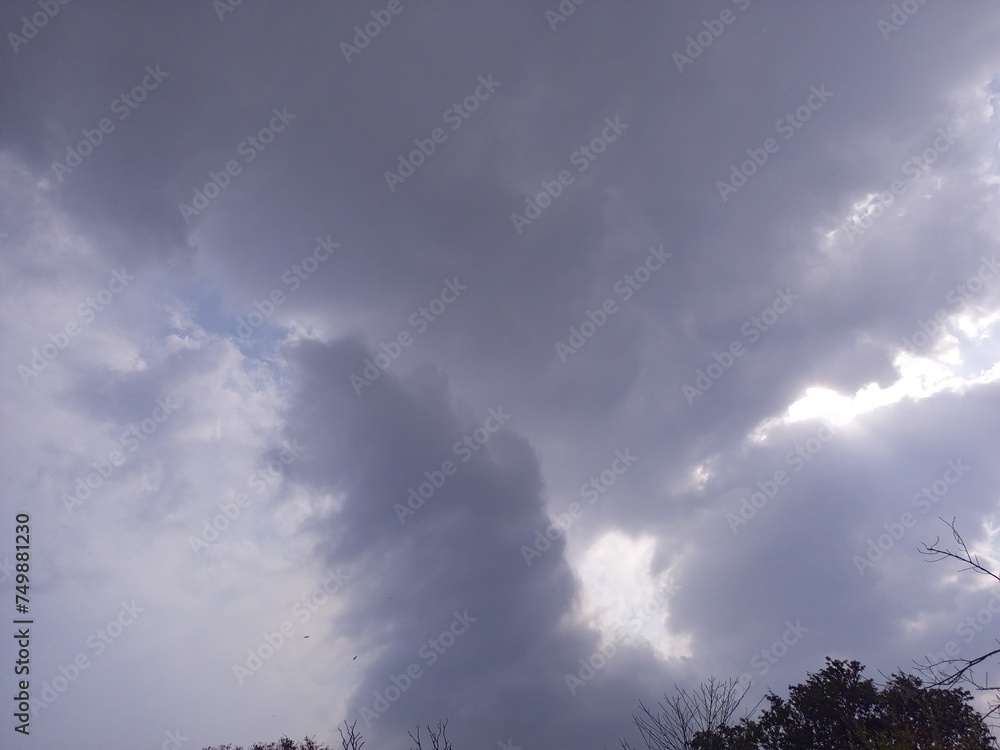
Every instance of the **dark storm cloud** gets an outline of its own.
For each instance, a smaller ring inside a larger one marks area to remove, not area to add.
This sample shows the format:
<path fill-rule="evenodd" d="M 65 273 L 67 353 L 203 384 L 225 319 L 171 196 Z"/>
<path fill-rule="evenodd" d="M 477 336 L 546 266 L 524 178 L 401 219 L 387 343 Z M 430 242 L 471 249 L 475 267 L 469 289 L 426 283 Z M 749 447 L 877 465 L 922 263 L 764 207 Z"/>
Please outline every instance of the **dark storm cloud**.
<path fill-rule="evenodd" d="M 532 745 L 568 741 L 585 742 L 602 735 L 609 743 L 623 727 L 609 726 L 588 711 L 577 715 L 581 703 L 614 704 L 627 716 L 634 698 L 620 694 L 624 679 L 662 680 L 662 669 L 637 650 L 619 649 L 602 680 L 573 695 L 564 676 L 580 672 L 578 661 L 598 651 L 595 636 L 563 620 L 580 595 L 572 573 L 561 556 L 562 540 L 554 541 L 552 552 L 527 565 L 521 545 L 534 543 L 533 532 L 548 525 L 542 502 L 543 491 L 537 458 L 515 431 L 518 418 L 499 403 L 453 413 L 452 396 L 445 376 L 428 370 L 405 384 L 388 374 L 359 398 L 347 381 L 364 349 L 353 342 L 334 345 L 304 344 L 293 355 L 304 380 L 288 420 L 304 443 L 325 446 L 303 464 L 304 480 L 318 492 L 331 491 L 343 497 L 336 512 L 323 522 L 330 542 L 324 553 L 330 564 L 355 566 L 362 570 L 340 626 L 371 650 L 365 679 L 351 698 L 352 713 L 382 742 L 395 743 L 414 722 L 464 715 L 455 735 L 468 744 L 491 744 L 510 735 Z M 456 612 L 459 616 L 458 636 L 436 646 L 437 636 L 450 627 Z"/>

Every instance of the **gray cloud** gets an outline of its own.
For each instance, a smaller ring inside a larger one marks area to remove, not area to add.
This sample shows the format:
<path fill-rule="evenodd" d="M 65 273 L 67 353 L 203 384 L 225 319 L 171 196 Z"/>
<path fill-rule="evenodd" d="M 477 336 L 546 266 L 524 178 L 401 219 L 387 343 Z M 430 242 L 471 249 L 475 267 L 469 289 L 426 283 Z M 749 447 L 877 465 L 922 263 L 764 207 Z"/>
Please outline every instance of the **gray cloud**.
<path fill-rule="evenodd" d="M 4 518 L 31 511 L 39 692 L 132 597 L 149 611 L 32 721 L 34 746 L 104 746 L 119 736 L 158 747 L 176 727 L 195 746 L 309 733 L 333 743 L 339 721 L 357 716 L 414 663 L 421 672 L 366 732 L 377 745 L 402 746 L 411 724 L 449 718 L 457 746 L 604 746 L 631 732 L 629 715 L 674 685 L 750 674 L 754 701 L 767 686 L 780 690 L 835 654 L 891 670 L 955 640 L 969 654 L 989 645 L 958 627 L 987 604 L 989 592 L 916 554 L 954 516 L 985 559 L 994 549 L 993 407 L 997 157 L 998 17 L 993 4 L 921 5 L 900 24 L 892 5 L 800 9 L 742 0 L 627 9 L 592 0 L 554 23 L 558 3 L 324 4 L 279 8 L 247 1 L 222 14 L 211 2 L 174 7 L 112 2 L 15 5 L 0 13 L 7 64 L 0 66 L 0 240 L 3 294 Z M 62 499 L 171 393 L 185 402 L 70 515 Z M 288 613 L 339 565 L 353 578 L 303 623 Z M 631 641 L 613 640 L 615 616 L 648 604 L 668 579 L 676 585 Z M 242 684 L 233 671 L 287 619 L 297 630 Z M 580 490 L 626 448 L 639 459 L 592 505 Z M 577 502 L 582 512 L 529 567 L 521 548 Z M 92 316 L 79 310 L 121 268 L 136 279 Z M 972 467 L 929 508 L 916 499 L 958 459 Z M 566 679 L 610 642 L 616 654 L 573 692 Z M 420 650 L 446 631 L 455 639 L 433 661 Z M 10 39 L 40 12 L 47 19 L 25 43 Z M 827 388 L 825 409 L 798 402 L 814 388 Z M 301 459 L 281 461 L 285 440 L 305 446 Z M 421 503 L 406 498 L 423 483 L 441 484 Z M 670 256 L 646 277 L 650 247 Z M 897 540 L 889 530 L 909 511 L 914 521 Z M 824 418 L 837 434 L 814 443 Z M 195 551 L 207 525 L 219 536 Z"/>

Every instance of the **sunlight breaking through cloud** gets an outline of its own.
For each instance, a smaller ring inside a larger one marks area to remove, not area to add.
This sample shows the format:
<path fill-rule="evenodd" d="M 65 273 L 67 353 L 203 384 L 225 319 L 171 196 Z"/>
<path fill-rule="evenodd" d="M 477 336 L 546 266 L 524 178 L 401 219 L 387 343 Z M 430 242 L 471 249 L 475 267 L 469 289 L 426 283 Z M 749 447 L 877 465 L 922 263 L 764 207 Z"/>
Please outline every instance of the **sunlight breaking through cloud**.
<path fill-rule="evenodd" d="M 690 636 L 672 634 L 667 627 L 669 615 L 669 599 L 679 588 L 669 569 L 654 577 L 649 574 L 656 545 L 655 537 L 648 536 L 633 538 L 619 531 L 611 531 L 600 538 L 585 551 L 578 570 L 583 582 L 583 617 L 591 626 L 600 630 L 603 643 L 628 641 L 637 637 L 647 642 L 663 657 L 690 656 Z"/>

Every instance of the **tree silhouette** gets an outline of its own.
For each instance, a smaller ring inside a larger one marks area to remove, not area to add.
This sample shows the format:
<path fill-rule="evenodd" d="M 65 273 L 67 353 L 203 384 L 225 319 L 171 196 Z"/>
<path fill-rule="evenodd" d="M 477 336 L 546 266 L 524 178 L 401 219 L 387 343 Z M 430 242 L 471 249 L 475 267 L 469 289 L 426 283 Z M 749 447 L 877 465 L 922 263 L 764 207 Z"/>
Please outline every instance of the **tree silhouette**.
<path fill-rule="evenodd" d="M 827 666 L 818 673 L 810 674 L 804 684 L 790 687 L 787 700 L 769 692 L 766 698 L 770 705 L 755 719 L 744 718 L 736 725 L 698 733 L 690 744 L 691 750 L 904 750 L 993 750 L 996 746 L 983 717 L 969 704 L 971 694 L 960 688 L 943 689 L 924 686 L 918 677 L 901 673 L 894 674 L 881 691 L 871 679 L 863 677 L 864 667 L 857 661 L 836 660 L 826 657 Z"/>
<path fill-rule="evenodd" d="M 256 743 L 246 750 L 331 750 L 327 745 L 317 743 L 311 738 L 307 737 L 298 743 L 284 735 L 280 740 L 267 743 Z M 345 719 L 343 728 L 337 727 L 340 735 L 342 750 L 362 750 L 365 741 L 356 729 L 357 719 L 350 725 Z M 447 721 L 439 721 L 436 730 L 427 725 L 426 729 L 428 733 L 431 745 L 431 750 L 452 750 L 452 746 L 446 735 Z M 415 744 L 414 750 L 422 750 L 420 725 L 416 725 L 416 733 L 409 733 Z M 242 745 L 235 747 L 228 744 L 203 748 L 203 750 L 245 750 Z"/>
<path fill-rule="evenodd" d="M 258 742 L 246 750 L 329 750 L 328 746 L 316 743 L 313 739 L 307 737 L 298 743 L 284 735 L 280 740 L 267 743 Z M 242 745 L 234 746 L 230 744 L 216 746 L 206 747 L 202 750 L 244 750 Z"/>

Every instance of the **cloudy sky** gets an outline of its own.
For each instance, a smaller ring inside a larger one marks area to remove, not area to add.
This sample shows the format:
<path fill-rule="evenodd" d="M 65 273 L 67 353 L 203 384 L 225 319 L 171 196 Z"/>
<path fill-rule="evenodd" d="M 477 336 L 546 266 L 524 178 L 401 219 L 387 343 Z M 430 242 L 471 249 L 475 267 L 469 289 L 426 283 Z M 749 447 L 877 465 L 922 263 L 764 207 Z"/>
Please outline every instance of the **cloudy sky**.
<path fill-rule="evenodd" d="M 630 736 L 637 705 L 712 676 L 751 680 L 750 703 L 823 667 L 823 657 L 855 658 L 886 674 L 934 652 L 973 656 L 994 647 L 996 590 L 953 564 L 927 562 L 917 550 L 956 523 L 985 562 L 1000 558 L 997 484 L 1000 288 L 1000 9 L 994 1 L 877 3 L 524 1 L 178 2 L 5 2 L 0 141 L 3 583 L 5 618 L 30 618 L 30 674 L 18 678 L 6 635 L 4 746 L 182 748 L 310 735 L 333 744 L 343 720 L 356 721 L 372 748 L 405 748 L 412 725 L 447 719 L 455 748 L 600 748 Z M 15 612 L 17 514 L 30 526 L 29 613 Z M 18 736 L 10 699 L 29 680 L 30 736 Z"/>

